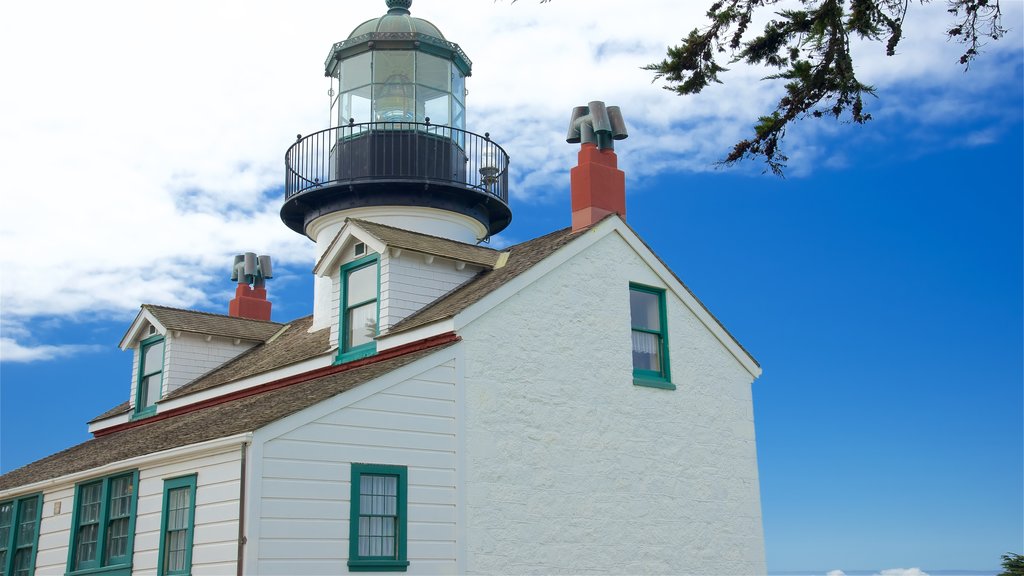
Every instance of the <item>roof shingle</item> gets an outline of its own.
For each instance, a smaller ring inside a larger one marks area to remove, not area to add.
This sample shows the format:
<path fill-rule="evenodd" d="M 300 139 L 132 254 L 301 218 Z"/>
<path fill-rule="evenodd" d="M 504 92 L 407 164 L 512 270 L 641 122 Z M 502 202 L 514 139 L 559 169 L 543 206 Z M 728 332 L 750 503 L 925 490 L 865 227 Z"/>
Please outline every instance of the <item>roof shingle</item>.
<path fill-rule="evenodd" d="M 149 304 L 143 304 L 142 309 L 149 311 L 167 330 L 178 330 L 186 332 L 264 342 L 278 332 L 284 326 L 279 323 L 210 313 L 191 310 L 187 310 Z"/>
<path fill-rule="evenodd" d="M 95 438 L 0 476 L 0 491 L 83 471 L 139 456 L 255 430 L 272 422 L 330 398 L 449 346 L 450 342 L 392 358 L 234 400 Z"/>

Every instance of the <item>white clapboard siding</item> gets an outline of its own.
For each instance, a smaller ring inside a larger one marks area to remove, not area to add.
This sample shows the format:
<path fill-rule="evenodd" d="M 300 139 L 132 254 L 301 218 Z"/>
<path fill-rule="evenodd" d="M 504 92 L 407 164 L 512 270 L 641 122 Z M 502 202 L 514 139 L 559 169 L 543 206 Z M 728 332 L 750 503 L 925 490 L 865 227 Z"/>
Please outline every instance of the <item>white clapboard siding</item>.
<path fill-rule="evenodd" d="M 169 334 L 166 339 L 165 361 L 162 386 L 162 394 L 168 394 L 233 359 L 243 352 L 255 346 L 255 342 L 241 341 L 236 345 L 233 339 L 212 336 L 208 342 L 205 336 L 187 333 L 182 333 L 176 337 Z"/>
<path fill-rule="evenodd" d="M 261 447 L 259 498 L 258 574 L 269 575 L 289 573 L 318 574 L 347 574 L 351 462 L 403 465 L 408 466 L 408 573 L 456 573 L 456 411 L 455 366 L 450 360 L 350 404 L 339 395 L 339 409 L 324 413 L 321 408 L 316 416 L 264 440 Z"/>
<path fill-rule="evenodd" d="M 437 257 L 428 265 L 424 255 L 416 252 L 403 251 L 397 257 L 389 253 L 383 256 L 381 262 L 380 293 L 380 326 L 383 331 L 399 321 L 434 301 L 477 274 L 482 269 L 474 265 L 467 265 L 461 270 L 457 270 L 454 262 Z"/>
<path fill-rule="evenodd" d="M 240 449 L 236 447 L 223 452 L 139 469 L 133 561 L 133 575 L 156 575 L 164 480 L 193 474 L 197 475 L 193 572 L 205 574 L 234 574 L 237 557 L 240 462 Z M 68 484 L 45 492 L 35 573 L 39 575 L 66 573 L 74 500 L 74 484 Z M 60 514 L 54 514 L 54 504 L 60 501 Z"/>

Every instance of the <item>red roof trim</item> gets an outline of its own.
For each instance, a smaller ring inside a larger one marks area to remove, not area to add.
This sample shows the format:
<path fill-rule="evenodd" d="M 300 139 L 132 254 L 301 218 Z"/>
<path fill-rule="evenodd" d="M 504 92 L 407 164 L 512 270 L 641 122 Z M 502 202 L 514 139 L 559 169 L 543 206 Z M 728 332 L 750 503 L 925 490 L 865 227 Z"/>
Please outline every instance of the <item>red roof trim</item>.
<path fill-rule="evenodd" d="M 150 417 L 98 430 L 92 434 L 95 438 L 149 424 L 155 422 L 247 397 L 256 395 L 322 377 L 346 371 L 454 342 L 460 339 L 453 331 L 385 350 L 373 356 L 341 364 L 324 367 L 222 395 L 158 413 Z"/>

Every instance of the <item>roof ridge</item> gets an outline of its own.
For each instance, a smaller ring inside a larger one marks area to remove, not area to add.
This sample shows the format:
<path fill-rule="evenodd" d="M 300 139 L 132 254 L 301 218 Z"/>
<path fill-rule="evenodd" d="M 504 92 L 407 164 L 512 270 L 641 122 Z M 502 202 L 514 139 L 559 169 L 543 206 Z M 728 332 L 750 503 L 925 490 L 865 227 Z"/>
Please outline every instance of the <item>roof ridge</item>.
<path fill-rule="evenodd" d="M 232 319 L 250 322 L 254 322 L 280 325 L 282 326 L 288 323 L 277 322 L 270 320 L 261 320 L 243 317 L 233 316 L 226 314 L 220 314 L 206 311 L 173 307 L 169 306 L 144 303 L 139 306 L 142 308 L 155 308 L 178 312 L 184 312 L 194 314 L 199 314 L 222 319 Z"/>
<path fill-rule="evenodd" d="M 401 232 L 458 244 L 464 246 L 472 248 L 477 248 L 498 253 L 504 251 L 486 246 L 482 246 L 478 244 L 472 244 L 453 239 L 412 230 L 397 227 L 368 220 L 349 217 L 348 220 L 359 225 L 368 224 L 371 226 L 377 226 Z"/>

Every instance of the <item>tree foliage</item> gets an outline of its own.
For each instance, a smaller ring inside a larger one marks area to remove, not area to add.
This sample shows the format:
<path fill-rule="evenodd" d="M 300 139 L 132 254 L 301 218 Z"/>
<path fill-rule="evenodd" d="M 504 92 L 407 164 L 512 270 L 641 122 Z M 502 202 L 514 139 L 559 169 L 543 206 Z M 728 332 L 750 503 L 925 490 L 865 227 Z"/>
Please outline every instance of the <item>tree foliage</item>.
<path fill-rule="evenodd" d="M 1003 570 L 998 576 L 1024 576 L 1024 556 L 1013 553 L 1007 553 L 1002 556 L 1002 562 Z"/>
<path fill-rule="evenodd" d="M 864 96 L 875 95 L 874 88 L 858 80 L 851 50 L 851 37 L 884 43 L 886 55 L 893 56 L 902 37 L 904 21 L 912 0 L 800 0 L 798 9 L 779 10 L 757 35 L 750 39 L 748 32 L 757 11 L 779 4 L 783 0 L 716 0 L 707 12 L 709 26 L 693 29 L 680 45 L 668 47 L 666 60 L 645 67 L 667 82 L 665 88 L 683 95 L 698 93 L 713 83 L 721 83 L 719 75 L 727 70 L 721 60 L 727 53 L 728 62 L 767 66 L 779 70 L 764 79 L 785 81 L 785 92 L 773 112 L 759 117 L 752 136 L 737 143 L 721 162 L 730 165 L 742 159 L 762 157 L 773 174 L 781 175 L 787 159 L 780 146 L 790 122 L 806 117 L 829 117 L 858 124 L 868 122 L 872 115 L 865 111 Z M 987 39 L 998 39 L 1006 32 L 1001 23 L 1000 0 L 944 0 L 954 24 L 945 32 L 948 38 L 962 43 L 965 49 L 958 62 L 968 68 Z"/>

